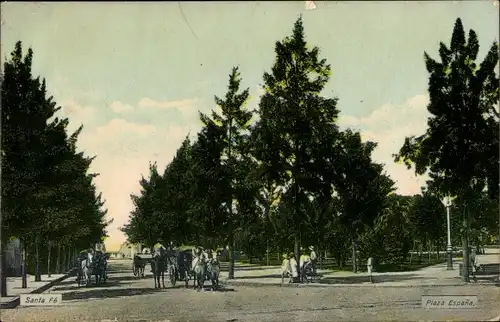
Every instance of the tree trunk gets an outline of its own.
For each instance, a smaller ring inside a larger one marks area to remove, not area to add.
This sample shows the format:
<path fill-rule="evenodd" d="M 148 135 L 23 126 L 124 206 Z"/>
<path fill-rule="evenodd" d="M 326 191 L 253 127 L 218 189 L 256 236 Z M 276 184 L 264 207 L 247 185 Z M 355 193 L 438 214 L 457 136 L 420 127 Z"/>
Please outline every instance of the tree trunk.
<path fill-rule="evenodd" d="M 429 240 L 428 245 L 428 261 L 430 264 L 431 260 L 432 244 L 431 240 Z"/>
<path fill-rule="evenodd" d="M 300 235 L 300 231 L 297 227 L 294 236 L 294 253 L 296 258 L 297 268 L 297 272 L 300 272 L 300 265 L 299 261 L 300 257 L 300 242 L 301 244 Z"/>
<path fill-rule="evenodd" d="M 67 270 L 71 269 L 74 261 L 73 254 L 74 256 L 74 249 L 72 248 L 68 248 L 67 264 L 67 266 L 66 270 Z"/>
<path fill-rule="evenodd" d="M 66 255 L 67 257 L 66 249 L 65 247 L 61 247 L 61 251 L 62 255 L 61 264 L 60 269 L 59 267 L 61 273 L 65 273 L 66 271 Z"/>
<path fill-rule="evenodd" d="M 357 241 L 355 236 L 353 233 L 352 242 L 352 263 L 353 273 L 357 273 L 358 270 L 357 265 Z"/>
<path fill-rule="evenodd" d="M 39 239 L 38 234 L 35 239 L 35 282 L 40 282 L 41 280 L 40 263 L 39 244 Z"/>
<path fill-rule="evenodd" d="M 416 241 L 414 238 L 413 243 L 413 245 L 410 255 L 409 265 L 411 266 L 412 264 L 413 254 L 415 250 Z"/>
<path fill-rule="evenodd" d="M 22 257 L 21 270 L 22 284 L 22 288 L 27 288 L 27 246 L 25 242 L 22 242 Z"/>
<path fill-rule="evenodd" d="M 437 243 L 436 249 L 437 255 L 436 253 L 436 258 L 439 263 L 440 259 L 440 248 L 441 242 L 439 239 Z"/>
<path fill-rule="evenodd" d="M 48 277 L 51 277 L 51 247 L 52 249 L 50 240 L 49 242 L 48 240 L 48 248 L 47 265 L 47 273 Z"/>
<path fill-rule="evenodd" d="M 470 282 L 469 275 L 469 251 L 468 243 L 469 221 L 469 213 L 468 208 L 466 203 L 463 207 L 463 232 L 462 237 L 463 259 L 463 265 L 462 280 L 467 283 Z M 467 198 L 465 202 L 469 201 L 467 200 Z"/>
<path fill-rule="evenodd" d="M 269 266 L 269 247 L 268 238 L 266 241 L 266 265 Z"/>
<path fill-rule="evenodd" d="M 323 269 L 323 261 L 324 257 L 321 254 L 320 249 L 318 249 L 318 254 L 317 252 L 319 259 L 319 268 L 322 269 Z M 326 255 L 326 250 L 325 253 Z"/>
<path fill-rule="evenodd" d="M 232 234 L 230 231 L 230 239 L 229 252 L 228 250 L 229 256 L 229 264 L 228 279 L 234 279 L 235 258 L 235 251 L 234 247 L 235 245 Z"/>
<path fill-rule="evenodd" d="M 423 242 L 422 240 L 419 244 L 419 251 L 418 249 L 419 255 L 419 263 L 423 262 L 422 261 L 423 254 L 422 250 L 424 242 L 425 244 L 425 239 Z"/>
<path fill-rule="evenodd" d="M 61 274 L 60 264 L 61 256 L 61 248 L 60 243 L 57 243 L 57 249 L 56 266 L 56 274 Z"/>
<path fill-rule="evenodd" d="M 6 254 L 5 245 L 0 245 L 1 249 L 0 248 L 1 258 L 1 269 L 0 276 L 1 274 L 0 283 L 0 296 L 3 297 L 7 297 L 7 274 L 6 267 L 7 269 L 6 261 L 7 257 Z"/>

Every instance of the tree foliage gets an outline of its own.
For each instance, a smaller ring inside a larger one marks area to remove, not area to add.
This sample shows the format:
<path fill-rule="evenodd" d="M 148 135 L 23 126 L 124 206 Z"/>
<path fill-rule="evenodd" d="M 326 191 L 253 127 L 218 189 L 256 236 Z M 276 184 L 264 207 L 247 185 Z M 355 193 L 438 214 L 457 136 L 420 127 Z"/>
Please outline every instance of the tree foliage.
<path fill-rule="evenodd" d="M 467 233 L 471 215 L 469 206 L 475 195 L 487 188 L 491 197 L 497 199 L 499 179 L 498 174 L 499 167 L 498 160 L 498 102 L 499 98 L 498 79 L 495 71 L 498 61 L 498 44 L 494 42 L 483 61 L 478 65 L 476 61 L 479 49 L 478 37 L 474 31 L 470 30 L 467 40 L 461 20 L 457 18 L 453 32 L 450 46 L 440 43 L 439 54 L 441 62 L 434 60 L 426 52 L 424 55 L 426 67 L 429 73 L 429 90 L 430 102 L 427 109 L 431 115 L 426 132 L 420 136 L 407 138 L 396 159 L 404 161 L 410 168 L 413 163 L 417 174 L 422 174 L 428 171 L 437 190 L 442 194 L 456 196 L 461 203 L 463 218 L 463 229 L 464 265 L 468 265 L 468 242 Z M 463 277 L 468 281 L 468 275 Z"/>
<path fill-rule="evenodd" d="M 97 192 L 93 181 L 96 175 L 88 173 L 93 158 L 89 158 L 77 151 L 77 140 L 83 126 L 73 133 L 68 135 L 69 119 L 57 117 L 59 109 L 53 97 L 47 95 L 46 81 L 32 74 L 33 52 L 31 48 L 23 56 L 22 43 L 17 42 L 9 60 L 5 62 L 1 79 L 2 93 L 1 113 L 2 117 L 1 141 L 2 199 L 2 246 L 11 238 L 19 238 L 25 247 L 35 244 L 51 247 L 51 242 L 67 249 L 85 247 L 98 242 L 106 235 L 106 226 L 110 223 L 105 220 L 106 213 L 101 195 Z"/>
<path fill-rule="evenodd" d="M 460 37 L 460 25 L 456 29 L 450 49 L 441 44 L 441 64 L 426 56 L 426 63 L 430 74 L 429 91 L 431 95 L 429 129 L 423 136 L 407 139 L 397 158 L 415 165 L 418 174 L 429 171 L 432 179 L 421 195 L 403 196 L 395 193 L 395 184 L 384 170 L 384 165 L 373 161 L 372 156 L 378 143 L 363 140 L 360 133 L 350 129 L 342 130 L 337 126 L 338 98 L 323 96 L 322 92 L 330 77 L 331 69 L 317 47 L 310 48 L 305 39 L 303 24 L 301 17 L 295 23 L 292 34 L 275 44 L 275 61 L 269 72 L 264 73 L 264 93 L 260 98 L 256 112 L 257 120 L 252 122 L 253 112 L 244 107 L 249 97 L 248 89 L 240 90 L 242 80 L 238 68 L 232 68 L 227 92 L 224 98 L 215 97 L 215 102 L 221 109 L 221 113 L 199 114 L 203 126 L 192 143 L 187 137 L 161 176 L 153 165 L 148 179 L 141 179 L 141 193 L 133 197 L 135 208 L 124 230 L 131 242 L 149 243 L 160 235 L 168 240 L 211 247 L 230 246 L 230 253 L 240 249 L 248 256 L 261 258 L 266 251 L 282 252 L 294 249 L 298 253 L 300 245 L 313 245 L 335 257 L 338 265 L 345 265 L 352 245 L 356 245 L 362 261 L 371 256 L 382 262 L 406 262 L 411 250 L 431 249 L 444 250 L 446 245 L 446 211 L 440 200 L 444 195 L 461 193 L 466 182 L 477 195 L 487 185 L 490 196 L 494 194 L 495 170 L 490 164 L 496 158 L 498 114 L 491 105 L 499 98 L 492 85 L 496 79 L 493 70 L 492 50 L 478 69 L 473 63 L 477 52 L 477 38 L 472 31 L 467 44 Z M 490 232 L 495 226 L 485 222 L 493 217 L 494 207 L 486 202 L 483 195 L 473 206 L 477 215 L 473 224 L 479 244 L 486 242 L 484 227 Z M 455 221 L 460 212 L 461 196 L 452 207 L 452 230 L 459 229 Z M 470 168 L 473 175 L 459 172 Z"/>

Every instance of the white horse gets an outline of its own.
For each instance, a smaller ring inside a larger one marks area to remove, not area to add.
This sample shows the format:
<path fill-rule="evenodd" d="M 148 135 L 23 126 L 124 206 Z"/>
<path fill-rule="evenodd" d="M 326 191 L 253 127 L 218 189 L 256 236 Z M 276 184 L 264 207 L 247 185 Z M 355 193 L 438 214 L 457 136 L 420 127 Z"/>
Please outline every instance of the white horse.
<path fill-rule="evenodd" d="M 194 256 L 191 265 L 191 270 L 193 271 L 194 275 L 193 279 L 194 279 L 193 289 L 195 289 L 197 284 L 198 288 L 202 290 L 203 290 L 204 283 L 205 279 L 205 270 L 206 258 L 205 254 L 207 254 L 203 252 L 198 255 Z"/>
<path fill-rule="evenodd" d="M 79 287 L 81 282 L 81 277 L 85 278 L 85 283 L 87 286 L 90 285 L 91 281 L 92 267 L 93 260 L 93 256 L 91 252 L 88 252 L 86 258 L 80 262 L 80 268 L 82 276 L 79 277 L 78 281 Z"/>

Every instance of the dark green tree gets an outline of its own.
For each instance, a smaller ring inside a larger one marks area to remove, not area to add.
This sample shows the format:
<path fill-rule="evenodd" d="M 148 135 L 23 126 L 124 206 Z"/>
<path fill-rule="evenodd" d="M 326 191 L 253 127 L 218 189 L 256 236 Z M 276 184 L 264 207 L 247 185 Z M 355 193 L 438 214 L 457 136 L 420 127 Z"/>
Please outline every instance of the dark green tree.
<path fill-rule="evenodd" d="M 164 190 L 161 196 L 162 200 L 162 208 L 164 211 L 163 215 L 169 218 L 165 228 L 169 231 L 169 235 L 168 239 L 172 240 L 175 244 L 192 243 L 196 230 L 189 212 L 193 203 L 186 200 L 194 201 L 196 196 L 193 187 L 192 159 L 191 152 L 192 144 L 187 136 L 177 151 L 171 163 L 167 166 L 163 175 L 165 182 Z"/>
<path fill-rule="evenodd" d="M 47 96 L 45 80 L 33 76 L 31 71 L 32 67 L 33 52 L 30 48 L 23 58 L 22 45 L 19 41 L 15 47 L 10 60 L 5 63 L 2 79 L 2 242 L 3 246 L 9 238 L 19 238 L 23 244 L 23 249 L 35 249 L 36 280 L 40 280 L 40 251 L 48 258 L 49 274 L 52 244 L 55 240 L 69 242 L 68 247 L 75 246 L 76 240 L 67 236 L 72 233 L 69 227 L 86 227 L 96 235 L 104 235 L 106 223 L 103 219 L 106 213 L 101 209 L 95 215 L 100 221 L 84 220 L 79 222 L 78 206 L 90 208 L 90 203 L 85 200 L 80 191 L 75 191 L 75 179 L 81 180 L 86 176 L 90 162 L 76 153 L 76 139 L 82 128 L 70 136 L 67 135 L 68 120 L 54 117 L 59 109 L 53 99 Z M 92 192 L 95 201 L 95 189 L 88 185 Z M 87 243 L 93 240 L 89 234 Z M 80 161 L 80 166 L 72 166 Z"/>
<path fill-rule="evenodd" d="M 208 121 L 198 135 L 198 140 L 193 144 L 192 148 L 191 171 L 193 175 L 193 186 L 195 198 L 192 200 L 189 212 L 189 217 L 191 220 L 194 234 L 193 239 L 199 245 L 207 247 L 214 247 L 214 244 L 220 244 L 224 243 L 226 229 L 228 222 L 228 210 L 224 205 L 227 201 L 229 193 L 229 182 L 226 170 L 221 163 L 222 154 L 224 150 L 223 137 L 223 131 L 213 121 Z"/>
<path fill-rule="evenodd" d="M 388 207 L 388 196 L 395 190 L 394 183 L 384 172 L 383 166 L 372 161 L 371 155 L 377 144 L 373 142 L 362 142 L 360 134 L 349 129 L 342 133 L 342 153 L 337 155 L 336 159 L 330 158 L 336 162 L 324 169 L 333 169 L 335 172 L 331 176 L 334 181 L 335 191 L 340 200 L 340 221 L 351 233 L 351 237 L 353 248 L 353 270 L 357 272 L 357 261 L 356 256 L 358 243 L 357 239 L 359 235 L 366 228 L 373 229 L 376 218 Z"/>
<path fill-rule="evenodd" d="M 213 111 L 211 117 L 200 113 L 200 117 L 205 127 L 199 139 L 200 144 L 208 145 L 215 152 L 220 153 L 218 161 L 215 153 L 209 161 L 214 163 L 212 167 L 205 169 L 211 169 L 220 173 L 215 172 L 212 178 L 213 185 L 207 187 L 214 187 L 217 195 L 211 202 L 215 203 L 211 210 L 226 214 L 224 229 L 224 236 L 230 248 L 230 255 L 229 278 L 234 278 L 234 257 L 232 253 L 234 249 L 234 232 L 238 220 L 236 214 L 243 211 L 248 211 L 248 199 L 241 199 L 243 191 L 248 188 L 241 183 L 246 181 L 249 158 L 248 157 L 249 151 L 247 133 L 253 113 L 244 107 L 249 97 L 249 89 L 240 92 L 241 77 L 237 67 L 234 67 L 229 76 L 228 90 L 223 100 L 215 95 L 215 101 L 222 111 L 220 115 Z M 213 136 L 207 135 L 211 129 Z M 223 205 L 223 209 L 218 209 L 218 205 Z M 213 227 L 219 231 L 221 227 Z"/>
<path fill-rule="evenodd" d="M 471 215 L 469 203 L 477 192 L 487 187 L 491 197 L 498 197 L 498 113 L 495 109 L 499 99 L 498 78 L 494 72 L 498 61 L 498 46 L 496 42 L 492 45 L 485 58 L 478 66 L 476 62 L 479 46 L 477 34 L 471 29 L 467 41 L 461 20 L 458 18 L 455 24 L 449 49 L 444 43 L 440 44 L 439 53 L 441 62 L 434 60 L 425 52 L 425 62 L 429 75 L 429 90 L 430 102 L 427 108 L 431 115 L 428 120 L 428 128 L 422 136 L 406 138 L 403 146 L 396 157 L 396 161 L 404 161 L 409 168 L 413 163 L 417 174 L 423 174 L 428 171 L 437 188 L 441 193 L 456 196 L 460 202 L 463 221 L 463 232 L 462 245 L 464 249 L 463 263 L 465 268 L 469 266 L 468 245 L 468 231 L 470 227 Z M 469 281 L 468 270 L 464 269 L 463 281 Z"/>
<path fill-rule="evenodd" d="M 397 262 L 401 263 L 406 261 L 407 257 L 412 246 L 412 241 L 413 224 L 411 215 L 413 198 L 410 196 L 405 196 L 393 194 L 388 197 L 388 207 L 384 209 L 376 219 L 375 231 L 380 242 L 375 244 L 371 251 L 378 261 Z"/>
<path fill-rule="evenodd" d="M 10 238 L 15 237 L 26 243 L 33 231 L 38 231 L 37 227 L 42 227 L 45 221 L 43 210 L 39 208 L 42 202 L 39 197 L 43 187 L 44 177 L 52 175 L 50 169 L 44 170 L 51 165 L 50 155 L 52 150 L 57 150 L 64 146 L 64 141 L 59 141 L 59 146 L 50 146 L 48 140 L 49 136 L 47 132 L 48 124 L 54 125 L 50 120 L 58 110 L 51 98 L 47 98 L 45 80 L 33 77 L 31 70 L 32 66 L 33 52 L 30 48 L 24 57 L 21 42 L 17 42 L 9 61 L 5 62 L 2 78 L 2 222 L 2 245 L 5 245 Z M 2 267 L 2 295 L 5 296 L 6 271 Z"/>
<path fill-rule="evenodd" d="M 129 215 L 129 222 L 120 229 L 127 235 L 127 240 L 132 243 L 139 243 L 152 248 L 159 238 L 163 236 L 162 229 L 163 231 L 162 219 L 157 206 L 161 199 L 158 189 L 162 182 L 163 178 L 158 172 L 156 163 L 149 164 L 149 178 L 142 177 L 140 181 L 141 191 L 139 195 L 130 195 L 135 207 Z"/>
<path fill-rule="evenodd" d="M 267 180 L 271 180 L 286 190 L 293 206 L 289 208 L 288 222 L 293 228 L 295 255 L 299 257 L 301 227 L 306 219 L 301 206 L 318 187 L 315 163 L 315 152 L 313 148 L 320 135 L 325 129 L 333 126 L 338 114 L 336 107 L 336 99 L 321 97 L 320 94 L 329 79 L 331 70 L 325 59 L 319 59 L 319 49 L 315 47 L 309 50 L 305 40 L 302 20 L 300 17 L 295 23 L 292 36 L 277 42 L 275 46 L 276 58 L 271 73 L 264 73 L 264 85 L 265 93 L 261 98 L 258 110 L 259 120 L 255 128 L 259 133 L 255 136 L 261 139 L 255 145 L 254 154 L 266 174 Z"/>

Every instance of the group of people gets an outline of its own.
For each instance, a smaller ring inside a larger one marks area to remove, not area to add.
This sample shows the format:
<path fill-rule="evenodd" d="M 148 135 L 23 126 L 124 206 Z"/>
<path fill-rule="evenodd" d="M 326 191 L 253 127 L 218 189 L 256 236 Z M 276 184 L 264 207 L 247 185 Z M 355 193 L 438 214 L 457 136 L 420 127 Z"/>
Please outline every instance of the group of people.
<path fill-rule="evenodd" d="M 196 246 L 198 247 L 193 248 L 192 253 L 193 257 L 193 261 L 198 258 L 204 257 L 205 261 L 219 262 L 218 261 L 218 255 L 217 251 L 210 249 L 205 249 L 200 246 Z"/>
<path fill-rule="evenodd" d="M 192 258 L 191 269 L 193 269 L 196 261 L 202 258 L 207 262 L 218 263 L 218 252 L 214 250 L 210 249 L 205 249 L 201 246 L 197 246 L 192 249 Z M 153 248 L 152 255 L 153 258 L 160 257 L 164 257 L 168 253 L 173 251 L 173 244 L 171 243 L 168 244 L 168 248 L 164 246 L 160 238 Z"/>
<path fill-rule="evenodd" d="M 316 273 L 316 266 L 317 256 L 313 246 L 308 247 L 309 252 L 303 248 L 300 249 L 301 254 L 299 260 L 299 265 L 297 265 L 297 260 L 293 251 L 287 254 L 283 254 L 282 271 L 282 277 L 290 277 L 290 282 L 296 282 L 300 279 L 302 280 L 306 276 L 308 269 L 314 276 Z"/>

